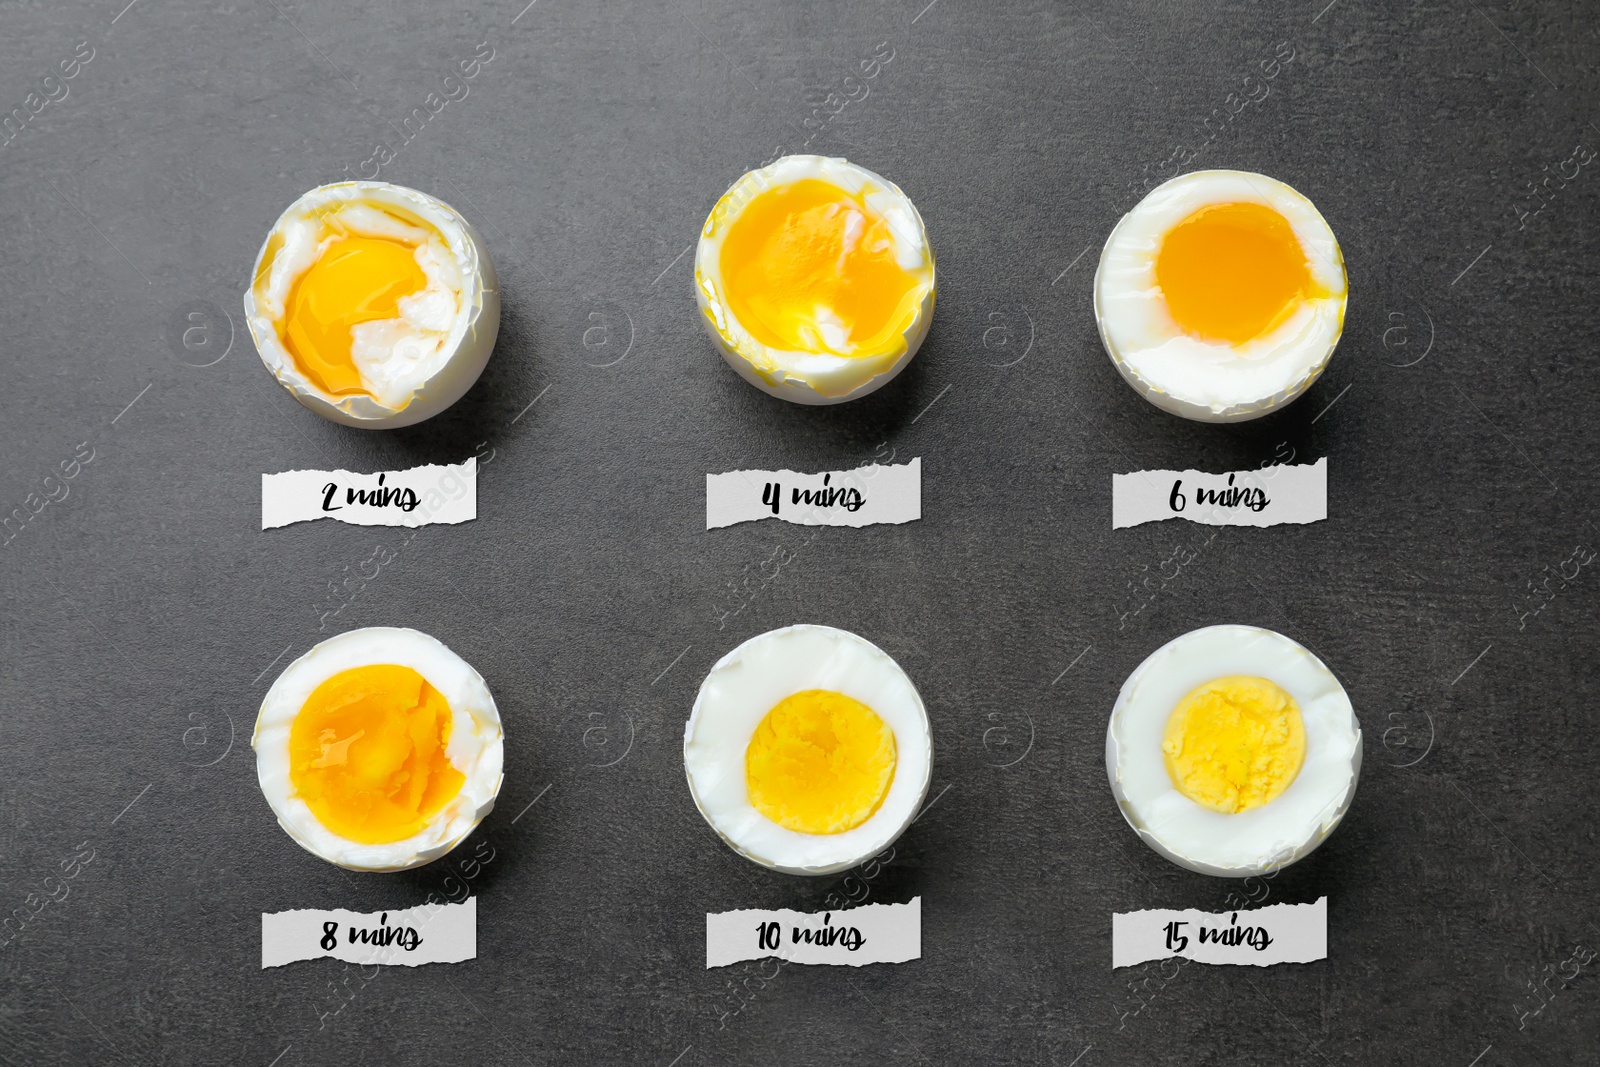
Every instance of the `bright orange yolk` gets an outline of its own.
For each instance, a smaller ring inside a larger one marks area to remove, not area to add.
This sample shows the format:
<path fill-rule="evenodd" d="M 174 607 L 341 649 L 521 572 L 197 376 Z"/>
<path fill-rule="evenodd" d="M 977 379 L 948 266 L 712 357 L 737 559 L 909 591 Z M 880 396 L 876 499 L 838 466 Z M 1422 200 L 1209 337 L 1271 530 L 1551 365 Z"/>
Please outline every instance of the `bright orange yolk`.
<path fill-rule="evenodd" d="M 911 320 L 925 292 L 925 278 L 903 269 L 895 259 L 893 236 L 885 219 L 867 207 L 863 193 L 855 195 L 821 179 L 805 179 L 764 191 L 751 200 L 732 223 L 722 245 L 719 262 L 727 306 L 755 340 L 773 349 L 855 356 L 877 355 L 892 349 Z"/>
<path fill-rule="evenodd" d="M 1182 330 L 1203 340 L 1241 344 L 1267 332 L 1285 319 L 1314 288 L 1306 255 L 1287 220 L 1275 210 L 1255 203 L 1228 203 L 1204 207 L 1187 217 L 1164 236 L 1156 261 L 1156 277 L 1170 314 Z"/>
<path fill-rule="evenodd" d="M 757 811 L 787 829 L 810 834 L 842 833 L 863 823 L 878 809 L 892 784 L 897 756 L 894 731 L 868 706 L 844 694 L 826 690 L 808 690 L 791 695 L 772 708 L 758 726 L 746 752 L 746 781 L 749 800 Z"/>
<path fill-rule="evenodd" d="M 290 774 L 293 787 L 323 826 L 342 838 L 366 845 L 400 841 L 419 832 L 460 790 L 465 778 L 445 757 L 451 729 L 451 710 L 446 700 L 414 668 L 386 664 L 352 668 L 328 678 L 311 693 L 292 724 L 290 734 Z"/>
<path fill-rule="evenodd" d="M 415 258 L 415 246 L 391 239 L 350 235 L 334 241 L 291 288 L 280 330 L 282 341 L 301 371 L 328 394 L 337 396 L 366 393 L 351 354 L 353 340 L 352 327 L 365 322 L 399 317 L 399 300 L 425 288 L 427 278 Z"/>

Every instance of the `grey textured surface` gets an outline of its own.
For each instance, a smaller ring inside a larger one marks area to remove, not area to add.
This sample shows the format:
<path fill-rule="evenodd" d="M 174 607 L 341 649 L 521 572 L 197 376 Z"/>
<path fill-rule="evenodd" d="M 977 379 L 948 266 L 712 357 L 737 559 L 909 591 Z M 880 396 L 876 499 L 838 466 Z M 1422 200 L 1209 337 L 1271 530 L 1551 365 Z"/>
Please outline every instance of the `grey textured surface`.
<path fill-rule="evenodd" d="M 0 113 L 62 90 L 0 152 L 4 281 L 3 508 L 32 515 L 4 548 L 0 749 L 0 911 L 27 919 L 0 949 L 0 1061 L 12 1064 L 608 1063 L 1539 1064 L 1596 1063 L 1600 1010 L 1597 931 L 1595 571 L 1562 563 L 1595 548 L 1597 174 L 1562 162 L 1598 146 L 1595 6 L 1493 2 L 1007 5 L 951 0 L 771 7 L 697 1 L 447 5 L 34 1 L 0 5 Z M 1270 625 L 1314 648 L 1346 682 L 1367 730 L 1361 793 L 1330 844 L 1265 887 L 1274 902 L 1330 897 L 1330 959 L 1264 971 L 1109 967 L 1110 913 L 1149 906 L 1220 908 L 1231 885 L 1178 870 L 1138 843 L 1113 806 L 1101 764 L 1105 718 L 1125 674 L 1172 635 L 1220 620 Z M 1163 416 L 1118 380 L 1095 336 L 1088 287 L 1104 235 L 1181 147 L 1200 165 L 1264 170 L 1311 195 L 1341 240 L 1352 280 L 1347 331 L 1328 374 L 1289 411 L 1221 429 Z M 451 200 L 486 234 L 500 269 L 505 311 L 499 346 L 479 386 L 443 417 L 404 432 L 352 432 L 299 409 L 263 372 L 238 316 L 249 265 L 273 217 L 306 188 L 355 172 L 380 140 L 397 152 L 380 176 Z M 936 744 L 934 803 L 874 879 L 806 881 L 761 871 L 720 844 L 689 803 L 680 732 L 703 672 L 740 639 L 797 620 L 852 628 L 896 654 L 929 702 Z M 257 787 L 247 735 L 275 670 L 329 632 L 379 623 L 436 634 L 486 675 L 507 723 L 507 781 L 470 880 L 457 862 L 396 876 L 350 876 L 302 852 L 274 823 Z M 931 337 L 907 373 L 874 397 L 830 411 L 786 406 L 740 383 L 699 332 L 684 253 L 716 196 L 742 171 L 806 142 L 889 175 L 919 204 L 939 255 L 941 295 Z M 1331 459 L 1330 520 L 1307 528 L 1224 531 L 1172 580 L 1167 559 L 1211 531 L 1174 524 L 1110 531 L 1110 474 L 1144 467 L 1251 467 L 1290 454 Z M 305 466 L 381 469 L 463 457 L 484 454 L 478 522 L 423 530 L 374 578 L 363 562 L 402 535 L 322 523 L 260 532 L 259 474 Z M 365 978 L 332 960 L 259 971 L 259 913 L 297 906 L 397 907 L 469 881 L 481 904 L 479 960 Z M 703 968 L 703 912 L 741 906 L 820 907 L 829 893 L 925 903 L 924 960 L 868 970 Z M 925 519 L 908 527 L 814 531 L 765 523 L 704 532 L 703 474 L 740 467 L 834 468 L 890 453 L 925 462 Z M 405 144 L 395 130 L 485 40 L 494 58 Z M 890 51 L 861 98 L 823 122 L 865 59 Z M 209 305 L 212 334 L 175 345 L 174 320 Z M 83 41 L 94 53 L 70 81 L 43 81 Z"/>

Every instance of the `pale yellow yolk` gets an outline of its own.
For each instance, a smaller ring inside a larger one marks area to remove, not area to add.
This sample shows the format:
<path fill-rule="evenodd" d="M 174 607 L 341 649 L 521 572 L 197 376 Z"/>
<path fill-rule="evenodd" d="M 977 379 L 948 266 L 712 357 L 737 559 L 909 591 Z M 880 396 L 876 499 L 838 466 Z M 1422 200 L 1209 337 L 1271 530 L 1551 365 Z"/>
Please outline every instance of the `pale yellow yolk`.
<path fill-rule="evenodd" d="M 397 665 L 373 665 L 349 669 L 327 679 L 311 693 L 290 727 L 290 775 L 293 788 L 328 831 L 348 840 L 367 845 L 403 840 L 422 830 L 442 807 L 459 793 L 465 778 L 445 757 L 452 724 L 450 705 L 415 669 Z"/>
<path fill-rule="evenodd" d="M 1270 331 L 1315 290 L 1305 253 L 1286 218 L 1271 208 L 1255 203 L 1229 203 L 1204 207 L 1187 217 L 1164 236 L 1156 261 L 1156 278 L 1171 316 L 1182 330 L 1203 340 L 1241 344 Z"/>
<path fill-rule="evenodd" d="M 1270 802 L 1293 782 L 1304 761 L 1306 742 L 1300 711 L 1292 697 L 1275 683 L 1260 677 L 1228 676 L 1198 686 L 1181 700 L 1167 722 L 1163 744 L 1166 769 L 1176 788 L 1189 799 L 1211 810 L 1232 814 Z"/>
<path fill-rule="evenodd" d="M 756 730 L 746 752 L 746 780 L 750 801 L 756 810 L 784 828 L 813 835 L 845 832 L 865 822 L 880 806 L 892 782 L 897 761 L 894 732 L 870 707 L 839 692 L 809 689 L 786 698 L 770 710 Z"/>
<path fill-rule="evenodd" d="M 426 287 L 426 277 L 415 257 L 416 246 L 387 238 L 348 235 L 333 241 L 291 288 L 280 330 L 281 339 L 300 370 L 326 393 L 336 396 L 366 393 L 351 353 L 354 326 L 365 322 L 399 317 L 399 300 Z"/>
<path fill-rule="evenodd" d="M 891 351 L 911 321 L 925 291 L 925 279 L 903 269 L 895 259 L 893 236 L 886 221 L 865 204 L 864 193 L 855 195 L 821 179 L 805 179 L 764 191 L 752 199 L 732 223 L 721 248 L 719 264 L 728 308 L 755 340 L 775 350 L 869 356 Z"/>

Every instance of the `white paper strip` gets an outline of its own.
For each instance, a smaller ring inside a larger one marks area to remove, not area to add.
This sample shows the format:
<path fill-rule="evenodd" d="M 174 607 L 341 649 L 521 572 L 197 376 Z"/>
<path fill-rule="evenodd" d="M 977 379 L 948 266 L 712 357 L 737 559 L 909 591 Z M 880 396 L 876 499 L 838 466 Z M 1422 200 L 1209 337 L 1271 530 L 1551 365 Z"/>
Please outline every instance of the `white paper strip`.
<path fill-rule="evenodd" d="M 1178 956 L 1200 963 L 1266 966 L 1281 963 L 1305 963 L 1327 957 L 1327 897 L 1310 904 L 1277 904 L 1253 910 L 1213 914 L 1194 910 L 1151 910 L 1113 914 L 1113 968 Z"/>
<path fill-rule="evenodd" d="M 743 522 L 774 518 L 794 524 L 860 527 L 877 524 L 898 524 L 921 519 L 921 458 L 899 465 L 870 465 L 849 470 L 804 474 L 788 470 L 742 470 L 706 476 L 706 528 L 710 530 Z"/>
<path fill-rule="evenodd" d="M 365 914 L 344 910 L 304 909 L 262 914 L 262 965 L 264 969 L 303 960 L 327 957 L 357 964 L 416 966 L 431 963 L 455 963 L 476 958 L 476 897 L 470 897 L 463 902 L 420 906 L 404 910 Z"/>
<path fill-rule="evenodd" d="M 1281 524 L 1304 524 L 1327 519 L 1327 460 L 1325 456 L 1312 464 L 1270 466 L 1264 469 L 1212 474 L 1194 470 L 1154 470 L 1112 475 L 1112 521 L 1114 530 L 1174 518 L 1214 526 L 1266 527 Z"/>
<path fill-rule="evenodd" d="M 799 964 L 860 966 L 877 963 L 899 963 L 921 958 L 921 910 L 919 897 L 903 904 L 872 904 L 850 909 L 810 914 L 787 909 L 775 910 L 749 909 L 707 914 L 706 967 L 710 969 L 748 960 L 777 957 Z"/>
<path fill-rule="evenodd" d="M 433 524 L 458 524 L 475 519 L 477 461 L 475 456 L 458 465 L 426 465 L 404 470 L 366 474 L 340 470 L 329 471 L 301 470 L 262 475 L 262 530 L 318 519 L 329 519 L 362 526 L 417 526 Z"/>

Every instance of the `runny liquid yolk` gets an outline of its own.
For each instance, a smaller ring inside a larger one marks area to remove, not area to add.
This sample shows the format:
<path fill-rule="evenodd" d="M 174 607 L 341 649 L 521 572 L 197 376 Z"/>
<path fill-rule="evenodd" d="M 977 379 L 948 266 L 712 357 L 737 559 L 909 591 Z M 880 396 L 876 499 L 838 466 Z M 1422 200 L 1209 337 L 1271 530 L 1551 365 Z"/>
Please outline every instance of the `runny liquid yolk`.
<path fill-rule="evenodd" d="M 925 278 L 901 268 L 894 255 L 894 237 L 886 220 L 867 206 L 864 192 L 854 195 L 822 179 L 805 179 L 764 191 L 751 200 L 732 223 L 722 245 L 719 262 L 727 307 L 756 341 L 775 350 L 870 356 L 891 352 L 911 320 L 927 288 Z"/>
<path fill-rule="evenodd" d="M 345 839 L 366 845 L 400 841 L 419 832 L 460 790 L 465 778 L 445 757 L 453 719 L 448 703 L 415 669 L 397 665 L 371 665 L 349 669 L 327 679 L 310 694 L 290 728 L 290 771 L 292 787 L 326 829 Z"/>
<path fill-rule="evenodd" d="M 1293 782 L 1303 764 L 1306 745 L 1304 728 L 1298 705 L 1286 691 L 1265 678 L 1229 675 L 1196 687 L 1180 701 L 1167 722 L 1163 744 L 1166 769 L 1175 787 L 1190 800 L 1212 810 L 1229 814 L 1249 810 L 1273 800 Z"/>
<path fill-rule="evenodd" d="M 326 393 L 337 396 L 367 392 L 351 354 L 353 340 L 352 327 L 365 322 L 399 317 L 399 300 L 425 288 L 426 276 L 415 258 L 416 246 L 388 238 L 348 235 L 334 241 L 291 288 L 280 330 L 282 341 L 301 371 Z"/>
<path fill-rule="evenodd" d="M 791 695 L 772 708 L 758 726 L 746 752 L 746 779 L 749 799 L 758 812 L 787 829 L 810 834 L 832 834 L 847 831 L 863 823 L 879 808 L 892 782 L 897 761 L 894 732 L 870 707 L 841 693 L 824 690 L 808 690 Z"/>
<path fill-rule="evenodd" d="M 1271 208 L 1255 203 L 1230 203 L 1207 206 L 1191 214 L 1164 235 L 1156 261 L 1156 278 L 1171 316 L 1182 330 L 1200 339 L 1239 345 L 1267 332 L 1284 320 L 1315 289 L 1304 250 L 1286 218 Z"/>

